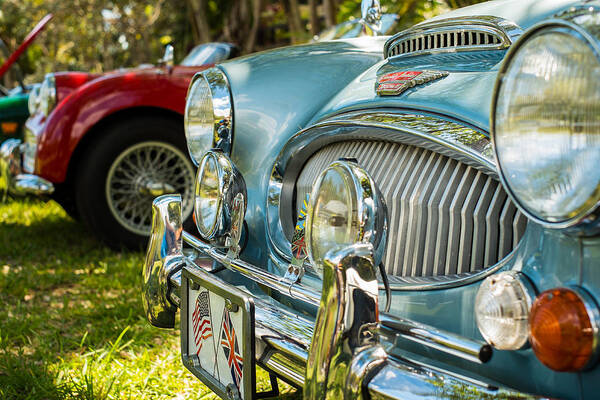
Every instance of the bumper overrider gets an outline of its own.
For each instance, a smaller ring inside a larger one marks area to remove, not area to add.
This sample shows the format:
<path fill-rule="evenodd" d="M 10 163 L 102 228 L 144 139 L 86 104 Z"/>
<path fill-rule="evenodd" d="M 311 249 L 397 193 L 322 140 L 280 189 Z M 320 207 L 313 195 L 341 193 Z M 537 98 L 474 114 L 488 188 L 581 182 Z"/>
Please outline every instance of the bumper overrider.
<path fill-rule="evenodd" d="M 536 397 L 486 384 L 477 380 L 414 361 L 390 355 L 385 351 L 382 339 L 385 330 L 417 343 L 475 363 L 486 363 L 492 356 L 492 349 L 487 345 L 408 320 L 379 313 L 377 276 L 371 244 L 358 244 L 328 252 L 323 267 L 323 285 L 321 294 L 301 283 L 294 283 L 242 260 L 236 255 L 202 241 L 182 229 L 181 198 L 177 195 L 166 195 L 156 198 L 153 204 L 153 226 L 143 271 L 143 301 L 147 317 L 152 325 L 163 328 L 174 328 L 176 314 L 187 296 L 182 290 L 187 290 L 186 276 L 211 274 L 210 279 L 231 293 L 241 290 L 210 273 L 214 262 L 251 280 L 287 296 L 318 306 L 316 320 L 293 313 L 269 297 L 245 293 L 254 303 L 254 345 L 253 362 L 285 381 L 303 389 L 304 399 L 346 398 L 402 399 L 459 398 L 466 393 L 473 398 L 495 399 Z M 184 243 L 202 254 L 205 258 L 184 254 Z M 183 354 L 184 364 L 193 363 L 195 355 Z M 182 332 L 182 348 L 187 348 L 186 338 Z M 237 394 L 228 392 L 224 397 L 237 398 Z M 182 330 L 188 323 L 182 316 Z"/>
<path fill-rule="evenodd" d="M 22 167 L 22 144 L 21 140 L 15 139 L 8 139 L 1 144 L 0 149 L 0 176 L 5 182 L 7 191 L 11 194 L 17 196 L 31 195 L 38 196 L 51 195 L 54 191 L 54 187 L 52 183 L 38 176 L 32 174 L 24 173 Z"/>

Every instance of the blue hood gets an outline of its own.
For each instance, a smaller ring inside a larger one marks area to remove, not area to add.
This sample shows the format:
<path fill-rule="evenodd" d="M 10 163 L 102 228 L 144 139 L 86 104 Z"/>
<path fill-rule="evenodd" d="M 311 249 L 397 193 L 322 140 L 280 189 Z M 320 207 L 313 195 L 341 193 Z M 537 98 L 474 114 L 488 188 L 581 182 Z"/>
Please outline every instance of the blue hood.
<path fill-rule="evenodd" d="M 385 107 L 399 109 L 428 111 L 454 117 L 476 126 L 485 131 L 489 131 L 489 116 L 492 94 L 498 70 L 507 50 L 494 50 L 492 51 L 477 51 L 408 56 L 382 61 L 359 76 L 337 95 L 313 118 L 312 123 L 338 113 L 360 109 Z M 496 0 L 460 9 L 431 19 L 425 22 L 466 16 L 489 15 L 511 20 L 524 29 L 572 6 L 578 2 L 563 0 Z M 447 77 L 411 89 L 398 96 L 381 97 L 376 95 L 375 90 L 376 76 L 388 72 L 407 70 L 424 70 L 424 68 L 450 72 Z"/>

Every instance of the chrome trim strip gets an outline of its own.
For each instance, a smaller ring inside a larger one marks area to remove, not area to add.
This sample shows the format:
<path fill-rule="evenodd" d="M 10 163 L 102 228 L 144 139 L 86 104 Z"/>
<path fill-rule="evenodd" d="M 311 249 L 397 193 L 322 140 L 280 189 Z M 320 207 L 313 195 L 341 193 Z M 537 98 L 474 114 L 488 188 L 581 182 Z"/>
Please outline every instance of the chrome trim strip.
<path fill-rule="evenodd" d="M 521 28 L 513 22 L 499 17 L 491 16 L 469 16 L 438 20 L 422 23 L 396 34 L 387 41 L 384 46 L 384 58 L 445 52 L 452 52 L 486 50 L 499 50 L 508 48 L 523 32 Z"/>
<path fill-rule="evenodd" d="M 502 388 L 496 389 L 488 385 L 478 385 L 476 381 L 459 378 L 443 371 L 416 364 L 404 359 L 391 361 L 368 382 L 368 390 L 371 400 L 390 400 L 457 399 L 462 398 L 467 394 L 487 399 L 540 399 L 540 397 Z"/>
<path fill-rule="evenodd" d="M 281 277 L 270 273 L 264 270 L 242 260 L 232 258 L 228 255 L 221 252 L 216 248 L 204 242 L 183 230 L 183 239 L 186 243 L 203 252 L 226 267 L 232 270 L 240 273 L 244 276 L 260 284 L 262 284 L 287 296 L 301 300 L 318 307 L 320 297 L 320 293 L 299 283 L 290 284 L 290 282 L 285 280 Z"/>
<path fill-rule="evenodd" d="M 380 322 L 382 327 L 392 331 L 379 330 L 381 334 L 388 336 L 390 332 L 394 335 L 398 335 L 406 339 L 463 359 L 480 364 L 488 362 L 491 358 L 493 354 L 493 350 L 491 346 L 486 343 L 475 341 L 452 333 L 439 330 L 433 327 L 422 324 L 402 318 L 392 316 L 388 314 L 380 314 Z"/>

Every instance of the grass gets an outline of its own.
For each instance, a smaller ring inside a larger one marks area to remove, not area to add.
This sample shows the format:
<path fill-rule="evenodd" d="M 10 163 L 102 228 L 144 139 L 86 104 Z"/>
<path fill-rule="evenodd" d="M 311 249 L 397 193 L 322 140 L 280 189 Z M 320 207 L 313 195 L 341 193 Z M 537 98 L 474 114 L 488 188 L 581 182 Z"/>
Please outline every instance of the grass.
<path fill-rule="evenodd" d="M 0 199 L 0 399 L 186 399 L 217 399 L 215 395 L 183 367 L 180 359 L 178 330 L 161 330 L 150 326 L 144 318 L 139 289 L 143 254 L 138 252 L 114 252 L 100 243 L 80 224 L 70 219 L 56 203 L 27 200 Z M 267 374 L 261 370 L 257 372 L 259 389 L 269 389 Z M 300 398 L 291 388 L 280 383 L 280 388 L 287 394 L 281 397 L 292 399 Z"/>

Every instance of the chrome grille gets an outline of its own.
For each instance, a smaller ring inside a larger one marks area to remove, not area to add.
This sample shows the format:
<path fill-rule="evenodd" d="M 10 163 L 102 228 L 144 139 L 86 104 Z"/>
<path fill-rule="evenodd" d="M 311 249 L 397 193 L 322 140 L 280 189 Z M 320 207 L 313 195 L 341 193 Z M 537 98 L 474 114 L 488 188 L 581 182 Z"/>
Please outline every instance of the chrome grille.
<path fill-rule="evenodd" d="M 491 50 L 508 48 L 511 44 L 523 31 L 516 24 L 500 18 L 488 16 L 474 16 L 432 21 L 420 24 L 399 33 L 388 40 L 384 47 L 385 58 L 398 56 L 437 52 L 452 52 L 476 50 Z"/>
<path fill-rule="evenodd" d="M 471 47 L 485 47 L 501 45 L 503 43 L 502 38 L 498 35 L 490 33 L 473 30 L 451 30 L 444 32 L 432 33 L 409 37 L 394 43 L 395 44 L 389 48 L 388 57 L 425 51 L 448 49 L 457 49 Z"/>
<path fill-rule="evenodd" d="M 423 148 L 402 144 L 378 141 L 348 141 L 335 143 L 322 148 L 307 161 L 296 182 L 296 199 L 304 199 L 318 174 L 332 162 L 342 157 L 353 157 L 372 175 L 384 196 L 388 208 L 389 226 L 388 242 L 384 262 L 387 270 L 392 276 L 411 277 L 444 276 L 474 272 L 495 264 L 515 248 L 523 233 L 526 225 L 526 219 L 516 208 L 496 179 L 475 168 L 441 154 Z"/>

